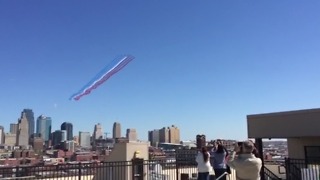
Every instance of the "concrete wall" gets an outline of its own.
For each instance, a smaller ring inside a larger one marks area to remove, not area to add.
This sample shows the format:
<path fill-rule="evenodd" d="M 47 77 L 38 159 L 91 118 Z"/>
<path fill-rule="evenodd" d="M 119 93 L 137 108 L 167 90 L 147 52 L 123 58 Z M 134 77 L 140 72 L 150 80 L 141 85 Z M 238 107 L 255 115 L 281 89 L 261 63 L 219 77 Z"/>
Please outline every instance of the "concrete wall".
<path fill-rule="evenodd" d="M 126 152 L 126 149 L 127 143 L 118 143 L 114 145 L 114 149 L 107 158 L 108 163 L 109 162 L 124 161 L 128 160 L 127 159 Z"/>
<path fill-rule="evenodd" d="M 288 138 L 287 142 L 288 146 L 288 154 L 289 158 L 304 159 L 305 157 L 305 151 L 304 147 L 307 146 L 320 146 L 320 137 L 302 137 L 300 138 Z"/>
<path fill-rule="evenodd" d="M 248 138 L 284 138 L 307 137 L 315 137 L 320 136 L 320 132 L 318 127 L 320 126 L 320 109 L 311 109 L 305 110 L 282 112 L 264 114 L 250 115 L 247 116 L 248 134 Z"/>
<path fill-rule="evenodd" d="M 99 169 L 94 179 L 97 180 L 115 180 L 113 179 L 122 180 L 131 180 L 132 178 L 132 167 L 131 162 L 127 162 L 127 161 L 131 161 L 134 157 L 135 152 L 139 151 L 139 158 L 143 158 L 144 160 L 148 160 L 149 156 L 149 152 L 148 147 L 149 147 L 149 143 L 139 142 L 131 142 L 127 143 L 119 143 L 115 144 L 114 148 L 110 154 L 107 159 L 108 162 L 116 162 L 109 167 L 105 167 L 104 169 Z"/>
<path fill-rule="evenodd" d="M 130 143 L 126 143 L 126 159 L 127 161 L 131 161 L 133 158 L 135 152 L 137 151 L 141 152 L 138 154 L 140 154 L 139 157 L 145 160 L 149 160 L 149 143 L 141 142 L 128 142 Z"/>
<path fill-rule="evenodd" d="M 149 160 L 149 143 L 139 142 L 128 142 L 130 143 L 126 143 L 126 155 L 127 161 L 132 161 L 133 157 L 134 159 L 135 152 L 139 152 L 138 157 L 143 159 L 145 160 Z M 132 166 L 129 166 L 127 169 L 127 180 L 131 180 L 132 178 Z M 144 171 L 147 172 L 148 167 L 146 164 L 144 167 Z M 146 179 L 146 176 L 145 177 Z"/>

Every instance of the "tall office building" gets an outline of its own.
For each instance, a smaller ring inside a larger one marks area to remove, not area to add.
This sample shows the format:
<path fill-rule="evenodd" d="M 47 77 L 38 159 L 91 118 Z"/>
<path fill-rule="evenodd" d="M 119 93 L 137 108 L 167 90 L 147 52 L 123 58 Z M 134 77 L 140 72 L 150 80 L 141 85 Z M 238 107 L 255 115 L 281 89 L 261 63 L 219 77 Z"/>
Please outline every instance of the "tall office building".
<path fill-rule="evenodd" d="M 72 123 L 66 122 L 65 122 L 61 124 L 61 130 L 66 130 L 67 134 L 66 135 L 67 140 L 69 141 L 73 140 L 73 127 Z"/>
<path fill-rule="evenodd" d="M 50 139 L 52 123 L 52 119 L 49 117 L 47 117 L 43 115 L 42 115 L 37 118 L 37 126 L 36 131 L 39 136 L 46 142 L 48 142 Z"/>
<path fill-rule="evenodd" d="M 159 130 L 159 142 L 162 143 L 169 143 L 169 129 L 165 127 L 163 127 L 163 128 Z"/>
<path fill-rule="evenodd" d="M 18 122 L 17 138 L 17 140 L 16 142 L 18 146 L 28 146 L 29 144 L 29 133 L 28 129 L 29 125 L 26 115 L 26 113 L 22 113 L 22 115 Z"/>
<path fill-rule="evenodd" d="M 180 144 L 180 132 L 179 128 L 173 125 L 167 129 L 169 129 L 169 143 Z"/>
<path fill-rule="evenodd" d="M 121 127 L 120 123 L 116 122 L 113 124 L 113 139 L 120 138 L 121 138 Z"/>
<path fill-rule="evenodd" d="M 64 149 L 68 150 L 69 151 L 74 152 L 75 150 L 75 142 L 73 141 L 66 141 L 62 144 L 64 145 Z"/>
<path fill-rule="evenodd" d="M 32 140 L 31 145 L 32 143 L 33 149 L 37 154 L 42 154 L 44 147 L 44 140 L 42 138 L 38 137 L 33 137 Z"/>
<path fill-rule="evenodd" d="M 0 126 L 0 144 L 4 144 L 5 142 L 5 136 L 4 127 L 2 126 Z"/>
<path fill-rule="evenodd" d="M 155 130 L 149 131 L 148 134 L 148 141 L 150 141 L 151 145 L 155 147 L 157 147 L 159 142 L 160 142 L 159 130 L 157 129 Z"/>
<path fill-rule="evenodd" d="M 65 130 L 61 130 L 62 132 L 62 141 L 61 139 L 62 142 L 67 141 L 67 131 Z"/>
<path fill-rule="evenodd" d="M 33 109 L 25 109 L 22 111 L 22 115 L 24 112 L 28 121 L 28 129 L 29 127 L 28 132 L 30 138 L 35 132 L 35 123 L 34 114 L 32 110 Z"/>
<path fill-rule="evenodd" d="M 77 146 L 78 144 L 79 146 L 79 136 L 75 136 L 74 135 L 73 140 Z"/>
<path fill-rule="evenodd" d="M 103 137 L 102 125 L 99 123 L 95 125 L 93 135 L 93 140 L 98 139 L 102 139 Z"/>
<path fill-rule="evenodd" d="M 88 132 L 81 132 L 80 130 L 79 135 L 79 145 L 82 147 L 91 147 L 90 141 L 91 137 L 90 139 L 90 133 Z"/>
<path fill-rule="evenodd" d="M 11 123 L 10 126 L 10 133 L 13 134 L 17 134 L 18 128 L 18 124 L 14 123 Z"/>
<path fill-rule="evenodd" d="M 65 130 L 56 130 L 56 131 L 52 133 L 52 145 L 55 146 L 61 144 L 61 142 L 65 141 L 64 140 L 65 135 L 66 137 L 65 132 L 66 134 Z"/>
<path fill-rule="evenodd" d="M 162 143 L 169 143 L 180 144 L 180 132 L 179 128 L 173 125 L 172 126 L 165 128 L 167 127 L 163 127 L 163 128 L 159 130 L 159 142 Z"/>
<path fill-rule="evenodd" d="M 15 146 L 16 144 L 17 138 L 16 134 L 6 133 L 5 136 L 5 144 L 9 146 Z"/>
<path fill-rule="evenodd" d="M 137 133 L 136 129 L 134 129 L 130 128 L 132 129 L 127 129 L 126 132 L 126 138 L 130 141 L 137 141 Z"/>

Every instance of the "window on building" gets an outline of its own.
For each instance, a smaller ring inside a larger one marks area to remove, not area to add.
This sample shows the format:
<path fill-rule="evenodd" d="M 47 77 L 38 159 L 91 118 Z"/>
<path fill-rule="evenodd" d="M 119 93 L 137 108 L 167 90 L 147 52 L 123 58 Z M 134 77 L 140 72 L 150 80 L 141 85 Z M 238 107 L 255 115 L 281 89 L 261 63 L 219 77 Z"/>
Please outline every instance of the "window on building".
<path fill-rule="evenodd" d="M 309 163 L 311 163 L 310 161 L 316 162 L 320 162 L 320 146 L 305 146 L 305 159 L 308 160 Z"/>

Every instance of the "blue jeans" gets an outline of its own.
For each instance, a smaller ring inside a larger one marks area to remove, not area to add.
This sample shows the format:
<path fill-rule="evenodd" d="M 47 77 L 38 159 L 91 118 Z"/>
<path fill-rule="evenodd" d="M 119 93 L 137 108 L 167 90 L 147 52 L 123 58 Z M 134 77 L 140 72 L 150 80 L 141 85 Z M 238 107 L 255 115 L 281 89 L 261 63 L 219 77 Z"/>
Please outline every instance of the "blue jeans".
<path fill-rule="evenodd" d="M 209 172 L 200 172 L 199 171 L 197 180 L 208 180 L 209 178 Z"/>

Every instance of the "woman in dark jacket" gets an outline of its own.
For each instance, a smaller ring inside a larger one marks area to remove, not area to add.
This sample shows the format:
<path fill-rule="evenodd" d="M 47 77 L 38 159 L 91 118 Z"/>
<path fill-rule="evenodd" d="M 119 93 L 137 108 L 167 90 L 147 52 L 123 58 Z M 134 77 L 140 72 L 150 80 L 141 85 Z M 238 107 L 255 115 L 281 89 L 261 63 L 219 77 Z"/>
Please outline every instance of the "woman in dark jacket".
<path fill-rule="evenodd" d="M 218 144 L 216 149 L 217 150 L 212 153 L 213 166 L 215 173 L 215 175 L 217 178 L 221 176 L 226 172 L 227 172 L 227 168 L 226 161 L 227 152 L 222 144 Z M 226 180 L 226 175 L 224 175 L 224 176 L 219 179 L 221 180 Z"/>

